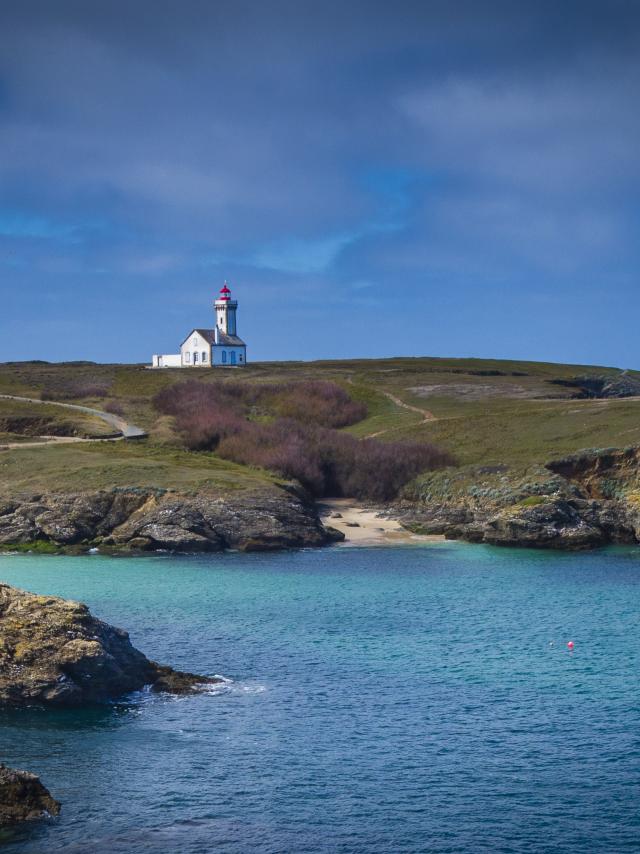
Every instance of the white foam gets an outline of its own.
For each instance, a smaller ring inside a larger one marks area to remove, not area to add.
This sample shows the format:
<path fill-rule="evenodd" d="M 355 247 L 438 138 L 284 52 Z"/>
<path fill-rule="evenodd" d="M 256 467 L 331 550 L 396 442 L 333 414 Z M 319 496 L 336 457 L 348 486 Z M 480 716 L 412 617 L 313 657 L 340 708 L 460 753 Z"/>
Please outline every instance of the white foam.
<path fill-rule="evenodd" d="M 218 695 L 222 693 L 227 693 L 234 681 L 220 674 L 214 674 L 214 678 L 220 680 L 219 682 L 212 684 L 202 683 L 195 686 L 198 692 L 209 695 Z"/>
<path fill-rule="evenodd" d="M 244 685 L 238 686 L 240 691 L 246 694 L 258 694 L 266 692 L 267 690 L 266 686 L 257 684 L 258 685 Z"/>
<path fill-rule="evenodd" d="M 267 689 L 265 685 L 256 683 L 247 683 L 237 682 L 221 675 L 216 674 L 215 678 L 222 680 L 215 684 L 204 684 L 197 686 L 199 692 L 209 695 L 231 694 L 240 695 L 252 695 L 266 692 Z"/>

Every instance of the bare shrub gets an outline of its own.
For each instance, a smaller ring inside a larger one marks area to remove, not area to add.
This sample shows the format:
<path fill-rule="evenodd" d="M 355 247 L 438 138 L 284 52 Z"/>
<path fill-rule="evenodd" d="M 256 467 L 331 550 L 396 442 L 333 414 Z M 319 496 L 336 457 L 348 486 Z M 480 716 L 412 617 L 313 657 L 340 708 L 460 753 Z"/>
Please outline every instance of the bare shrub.
<path fill-rule="evenodd" d="M 261 386 L 238 383 L 206 383 L 189 379 L 162 390 L 153 401 L 161 412 L 175 416 L 175 425 L 187 448 L 194 450 L 215 450 L 221 457 L 238 463 L 267 469 L 283 477 L 297 480 L 316 496 L 344 496 L 381 501 L 392 499 L 407 482 L 424 471 L 454 464 L 451 454 L 432 445 L 408 442 L 383 442 L 373 439 L 360 440 L 335 428 L 362 419 L 367 409 L 350 399 L 344 390 L 332 383 L 316 382 Z M 257 405 L 280 416 L 270 422 L 252 421 L 246 417 Z"/>
<path fill-rule="evenodd" d="M 366 405 L 352 400 L 340 386 L 327 381 L 306 381 L 288 384 L 282 383 L 253 384 L 236 382 L 203 383 L 197 380 L 187 380 L 165 388 L 154 399 L 154 404 L 162 413 L 176 415 L 186 412 L 217 407 L 246 412 L 251 407 L 259 407 L 275 416 L 294 419 L 301 422 L 326 427 L 344 427 L 363 419 L 367 413 Z"/>
<path fill-rule="evenodd" d="M 367 405 L 352 400 L 345 390 L 334 383 L 323 381 L 304 381 L 287 386 L 270 386 L 268 393 L 272 398 L 274 410 L 282 417 L 294 419 L 302 423 L 337 428 L 348 426 L 365 418 L 367 414 Z"/>
<path fill-rule="evenodd" d="M 262 424 L 245 422 L 241 429 L 229 434 L 221 440 L 217 451 L 221 457 L 240 463 L 265 468 L 289 479 L 297 479 L 315 495 L 324 495 L 325 479 L 320 458 L 310 448 L 307 433 L 309 429 L 295 422 L 282 419 L 270 424 Z"/>
<path fill-rule="evenodd" d="M 246 395 L 240 383 L 207 383 L 196 380 L 188 380 L 169 386 L 162 390 L 155 396 L 153 401 L 156 408 L 162 413 L 177 416 L 186 416 L 206 411 L 213 412 L 217 410 L 223 410 L 234 411 L 241 415 L 246 406 Z"/>
<path fill-rule="evenodd" d="M 183 439 L 186 447 L 191 450 L 216 450 L 221 440 L 229 435 L 240 432 L 250 425 L 239 416 L 231 412 L 202 410 L 191 413 L 178 415 L 176 419 L 176 427 Z"/>
<path fill-rule="evenodd" d="M 125 413 L 122 405 L 118 401 L 114 400 L 110 400 L 105 403 L 103 407 L 104 411 L 117 416 L 123 417 Z"/>
<path fill-rule="evenodd" d="M 406 483 L 422 472 L 454 464 L 454 459 L 449 453 L 429 444 L 402 442 L 387 443 L 372 439 L 359 440 L 352 436 L 332 429 L 310 427 L 291 420 L 282 419 L 272 424 L 252 424 L 245 422 L 242 429 L 229 433 L 220 439 L 216 450 L 221 457 L 237 462 L 266 468 L 288 478 L 297 479 L 316 496 L 345 496 L 379 501 L 392 500 Z"/>

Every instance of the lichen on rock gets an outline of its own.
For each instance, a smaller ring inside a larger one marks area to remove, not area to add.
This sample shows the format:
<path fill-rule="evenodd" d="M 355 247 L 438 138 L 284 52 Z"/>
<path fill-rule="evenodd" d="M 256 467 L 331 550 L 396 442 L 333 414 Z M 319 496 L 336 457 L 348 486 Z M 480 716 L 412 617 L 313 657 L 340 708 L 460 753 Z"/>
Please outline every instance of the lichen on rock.
<path fill-rule="evenodd" d="M 36 705 L 53 706 L 74 706 L 108 701 L 149 685 L 156 690 L 183 693 L 195 692 L 200 684 L 220 682 L 218 678 L 179 672 L 153 662 L 131 644 L 128 633 L 95 618 L 85 604 L 50 596 L 38 596 L 0 583 L 0 704 L 12 706 Z"/>
<path fill-rule="evenodd" d="M 616 543 L 640 542 L 640 450 L 636 448 L 592 450 L 518 471 L 504 466 L 471 466 L 461 469 L 429 473 L 418 479 L 395 508 L 405 525 L 421 533 L 441 533 L 450 538 L 500 545 L 576 550 Z"/>

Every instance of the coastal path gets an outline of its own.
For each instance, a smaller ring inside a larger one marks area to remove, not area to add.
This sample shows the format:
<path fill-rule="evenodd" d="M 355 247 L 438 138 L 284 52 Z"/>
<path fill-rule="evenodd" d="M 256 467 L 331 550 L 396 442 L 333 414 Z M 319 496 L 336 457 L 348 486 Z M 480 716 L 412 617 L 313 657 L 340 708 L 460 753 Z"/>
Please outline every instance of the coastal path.
<path fill-rule="evenodd" d="M 383 394 L 397 406 L 406 410 L 414 412 L 422 416 L 421 424 L 437 420 L 437 417 L 430 411 L 407 403 L 403 401 L 398 397 L 390 392 L 382 391 Z M 364 438 L 375 438 L 397 428 L 393 427 L 381 430 L 368 435 Z"/>
<path fill-rule="evenodd" d="M 51 405 L 91 415 L 101 419 L 116 430 L 120 435 L 115 437 L 100 439 L 90 439 L 78 437 L 41 437 L 44 441 L 4 443 L 0 445 L 0 449 L 17 449 L 29 447 L 38 447 L 55 443 L 81 443 L 97 441 L 118 441 L 144 438 L 148 435 L 143 429 L 126 421 L 117 415 L 77 404 L 72 404 L 5 394 L 0 394 L 0 399 L 33 404 Z"/>

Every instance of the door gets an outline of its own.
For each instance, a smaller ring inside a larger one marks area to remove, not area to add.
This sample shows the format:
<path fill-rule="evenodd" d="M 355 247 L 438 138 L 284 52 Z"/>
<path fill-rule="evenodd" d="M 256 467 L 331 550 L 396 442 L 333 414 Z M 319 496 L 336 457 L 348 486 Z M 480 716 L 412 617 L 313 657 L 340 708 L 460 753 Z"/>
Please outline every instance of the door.
<path fill-rule="evenodd" d="M 236 352 L 234 351 L 233 350 L 230 354 L 230 361 L 232 365 L 235 365 L 236 363 Z"/>

